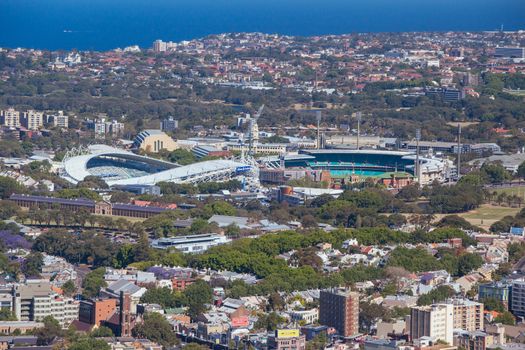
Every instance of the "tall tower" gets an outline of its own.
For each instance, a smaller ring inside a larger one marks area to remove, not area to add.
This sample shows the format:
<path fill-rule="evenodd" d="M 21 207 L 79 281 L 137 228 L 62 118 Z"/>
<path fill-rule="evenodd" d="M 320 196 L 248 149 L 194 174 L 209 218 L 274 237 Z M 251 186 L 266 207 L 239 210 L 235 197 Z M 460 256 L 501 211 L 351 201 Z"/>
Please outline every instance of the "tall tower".
<path fill-rule="evenodd" d="M 357 138 L 356 147 L 358 151 L 360 147 L 359 143 L 360 141 L 360 126 L 362 117 L 362 113 L 361 112 L 357 112 L 356 115 L 358 124 L 357 125 Z"/>
<path fill-rule="evenodd" d="M 415 171 L 415 175 L 419 184 L 420 185 L 421 185 L 420 180 L 420 163 L 419 158 L 420 152 L 419 143 L 421 136 L 421 131 L 418 127 L 418 129 L 416 129 L 416 158 Z"/>
<path fill-rule="evenodd" d="M 131 298 L 130 294 L 122 291 L 120 293 L 120 303 L 119 326 L 119 336 L 123 337 L 127 337 L 131 336 L 131 331 L 133 327 L 132 323 L 131 306 Z"/>
<path fill-rule="evenodd" d="M 317 130 L 317 149 L 319 149 L 321 148 L 320 131 L 320 123 L 322 116 L 321 111 L 316 111 Z"/>
<path fill-rule="evenodd" d="M 461 168 L 461 128 L 461 124 L 458 123 L 458 132 L 457 157 L 457 180 L 459 180 L 461 176 L 461 172 L 460 174 Z"/>

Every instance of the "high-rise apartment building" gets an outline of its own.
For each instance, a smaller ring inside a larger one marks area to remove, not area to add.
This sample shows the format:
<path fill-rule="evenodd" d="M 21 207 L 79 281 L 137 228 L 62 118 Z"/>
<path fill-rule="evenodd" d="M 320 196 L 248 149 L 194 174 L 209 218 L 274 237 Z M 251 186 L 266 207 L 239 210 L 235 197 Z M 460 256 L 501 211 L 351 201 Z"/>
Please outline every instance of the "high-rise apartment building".
<path fill-rule="evenodd" d="M 166 132 L 167 131 L 173 131 L 178 128 L 178 120 L 176 120 L 172 117 L 171 116 L 167 119 L 162 120 L 161 125 L 161 130 Z"/>
<path fill-rule="evenodd" d="M 49 125 L 54 127 L 67 128 L 69 127 L 69 117 L 62 112 L 64 111 L 58 111 L 58 113 L 56 114 L 47 115 L 46 118 L 46 123 Z"/>
<path fill-rule="evenodd" d="M 525 317 L 525 279 L 517 279 L 512 281 L 511 304 L 511 310 L 514 315 L 520 317 Z"/>
<path fill-rule="evenodd" d="M 434 305 L 415 307 L 411 309 L 410 324 L 410 336 L 412 340 L 418 339 L 425 336 L 444 341 L 451 345 L 453 344 L 453 322 L 454 306 L 451 304 L 434 304 Z"/>
<path fill-rule="evenodd" d="M 0 111 L 0 123 L 2 126 L 11 127 L 20 127 L 20 113 L 12 108 L 7 108 L 9 109 Z"/>
<path fill-rule="evenodd" d="M 340 336 L 348 337 L 359 333 L 359 293 L 344 289 L 338 288 L 340 289 L 331 289 L 320 291 L 320 301 L 319 320 L 320 324 L 336 328 Z"/>
<path fill-rule="evenodd" d="M 43 112 L 33 111 L 35 110 L 29 110 L 25 112 L 24 112 L 22 117 L 21 120 L 21 125 L 29 130 L 38 130 L 38 129 L 43 127 Z"/>
<path fill-rule="evenodd" d="M 454 308 L 453 323 L 453 328 L 468 331 L 475 331 L 484 329 L 484 304 L 466 299 L 454 299 L 447 302 L 447 304 L 452 304 Z"/>
<path fill-rule="evenodd" d="M 154 52 L 165 52 L 167 49 L 167 43 L 162 41 L 163 40 L 158 39 L 153 42 L 153 48 Z"/>

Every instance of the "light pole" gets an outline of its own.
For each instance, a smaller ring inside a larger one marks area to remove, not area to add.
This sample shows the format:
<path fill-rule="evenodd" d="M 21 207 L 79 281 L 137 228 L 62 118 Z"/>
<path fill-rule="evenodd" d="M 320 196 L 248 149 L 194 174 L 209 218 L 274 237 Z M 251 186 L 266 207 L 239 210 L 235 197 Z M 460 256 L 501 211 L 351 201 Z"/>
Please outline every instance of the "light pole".
<path fill-rule="evenodd" d="M 320 123 L 322 116 L 321 111 L 316 111 L 317 130 L 317 149 L 319 149 L 321 148 L 320 131 Z"/>
<path fill-rule="evenodd" d="M 420 151 L 419 147 L 419 143 L 421 136 L 421 131 L 418 127 L 418 129 L 416 129 L 416 165 L 415 163 L 416 169 L 415 174 L 417 178 L 417 180 L 420 186 L 421 186 L 420 179 L 420 170 L 419 155 Z"/>
<path fill-rule="evenodd" d="M 362 117 L 362 113 L 361 112 L 357 112 L 356 115 L 358 124 L 357 125 L 357 143 L 356 141 L 357 150 L 359 150 L 360 144 L 359 146 L 360 138 L 360 126 Z"/>
<path fill-rule="evenodd" d="M 458 123 L 458 142 L 457 149 L 458 147 L 457 156 L 457 180 L 459 181 L 461 174 L 460 175 L 461 165 L 461 124 Z"/>

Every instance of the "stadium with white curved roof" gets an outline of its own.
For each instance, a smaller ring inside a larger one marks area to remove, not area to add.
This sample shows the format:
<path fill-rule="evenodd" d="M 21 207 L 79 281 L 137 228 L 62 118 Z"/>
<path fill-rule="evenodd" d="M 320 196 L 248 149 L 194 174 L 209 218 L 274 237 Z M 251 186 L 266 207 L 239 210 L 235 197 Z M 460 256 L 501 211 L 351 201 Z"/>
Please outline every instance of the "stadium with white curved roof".
<path fill-rule="evenodd" d="M 251 171 L 250 166 L 240 162 L 229 160 L 210 160 L 183 166 L 153 158 L 139 155 L 120 149 L 103 145 L 93 145 L 84 150 L 70 153 L 63 159 L 63 166 L 62 177 L 73 183 L 77 183 L 83 180 L 88 176 L 95 176 L 104 180 L 109 186 L 118 185 L 152 185 L 162 182 L 191 183 L 226 180 L 239 175 L 245 174 Z"/>

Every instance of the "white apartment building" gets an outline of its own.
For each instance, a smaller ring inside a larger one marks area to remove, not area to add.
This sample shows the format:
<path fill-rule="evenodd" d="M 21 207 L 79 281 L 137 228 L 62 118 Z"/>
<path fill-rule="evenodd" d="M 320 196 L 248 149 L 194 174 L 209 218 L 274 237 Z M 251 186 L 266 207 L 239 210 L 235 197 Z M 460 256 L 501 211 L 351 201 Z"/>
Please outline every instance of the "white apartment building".
<path fill-rule="evenodd" d="M 40 112 L 32 110 L 29 110 L 25 112 L 24 111 L 21 123 L 22 125 L 23 126 L 29 130 L 38 130 L 38 129 L 43 127 L 43 112 Z"/>
<path fill-rule="evenodd" d="M 6 290 L 4 294 L 10 295 L 13 301 L 11 307 L 14 313 L 19 321 L 41 321 L 47 316 L 53 316 L 63 327 L 67 327 L 72 321 L 78 319 L 79 309 L 79 303 L 71 298 L 64 298 L 52 291 L 50 282 L 45 280 L 29 280 L 25 283 L 16 285 L 10 290 Z"/>
<path fill-rule="evenodd" d="M 59 113 L 51 115 L 47 115 L 47 121 L 46 119 L 47 124 L 54 126 L 52 127 L 68 128 L 69 126 L 69 116 L 64 114 L 62 110 L 57 112 Z"/>
<path fill-rule="evenodd" d="M 302 321 L 306 324 L 312 324 L 318 321 L 319 319 L 319 311 L 317 308 L 313 308 L 315 309 L 308 310 L 290 311 L 289 313 L 290 317 L 292 320 L 297 322 Z"/>
<path fill-rule="evenodd" d="M 11 127 L 20 127 L 20 113 L 13 108 L 7 108 L 9 109 L 0 111 L 0 121 L 2 126 Z"/>
<path fill-rule="evenodd" d="M 453 324 L 454 306 L 451 304 L 434 304 L 434 305 L 415 307 L 411 309 L 410 324 L 410 336 L 412 340 L 418 339 L 425 336 L 434 338 L 436 341 L 441 340 L 451 345 L 453 344 Z"/>
<path fill-rule="evenodd" d="M 66 327 L 79 317 L 79 302 L 69 298 L 63 298 L 57 295 L 47 295 L 49 296 L 35 297 L 33 299 L 33 321 L 42 321 L 45 317 L 50 316 L 54 318 L 64 327 Z"/>

